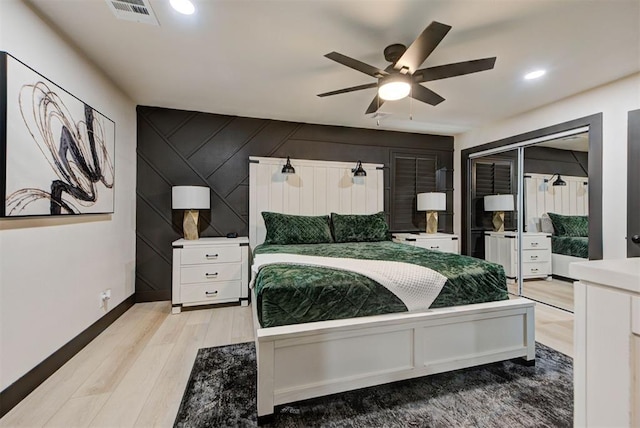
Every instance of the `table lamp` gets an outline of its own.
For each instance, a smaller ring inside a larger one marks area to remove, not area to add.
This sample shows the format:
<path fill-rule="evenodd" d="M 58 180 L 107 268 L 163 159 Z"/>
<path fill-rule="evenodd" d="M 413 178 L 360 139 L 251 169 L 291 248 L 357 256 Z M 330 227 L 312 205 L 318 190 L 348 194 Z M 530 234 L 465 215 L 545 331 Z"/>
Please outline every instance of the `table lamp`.
<path fill-rule="evenodd" d="M 489 195 L 484 197 L 484 211 L 493 211 L 492 223 L 494 232 L 504 232 L 504 211 L 514 211 L 514 199 L 512 194 L 506 194 L 502 195 Z"/>
<path fill-rule="evenodd" d="M 197 186 L 174 186 L 172 189 L 172 209 L 184 209 L 183 232 L 184 238 L 188 240 L 196 240 L 199 238 L 198 229 L 199 209 L 210 209 L 210 191 L 209 187 Z"/>
<path fill-rule="evenodd" d="M 438 215 L 437 211 L 442 211 L 446 210 L 446 193 L 427 192 L 429 193 L 421 193 L 417 195 L 417 211 L 427 211 L 426 218 L 426 234 L 433 234 L 437 233 L 438 225 Z"/>

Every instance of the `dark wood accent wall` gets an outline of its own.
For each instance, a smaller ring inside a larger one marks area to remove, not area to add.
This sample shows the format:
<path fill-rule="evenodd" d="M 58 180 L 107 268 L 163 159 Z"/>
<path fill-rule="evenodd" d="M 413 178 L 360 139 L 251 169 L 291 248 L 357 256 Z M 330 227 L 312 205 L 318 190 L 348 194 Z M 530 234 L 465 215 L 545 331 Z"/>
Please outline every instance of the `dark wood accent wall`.
<path fill-rule="evenodd" d="M 201 236 L 223 236 L 232 231 L 246 237 L 248 231 L 248 156 L 263 156 L 342 161 L 381 163 L 385 165 L 385 210 L 390 216 L 391 162 L 392 152 L 399 150 L 426 155 L 437 155 L 440 166 L 453 170 L 453 137 L 378 130 L 319 125 L 176 110 L 155 107 L 137 106 L 137 148 L 136 301 L 169 300 L 171 295 L 171 267 L 172 253 L 171 242 L 181 237 L 182 213 L 171 209 L 171 187 L 175 185 L 203 185 L 211 188 L 211 211 L 201 214 Z M 445 229 L 451 231 L 453 222 L 451 217 Z"/>

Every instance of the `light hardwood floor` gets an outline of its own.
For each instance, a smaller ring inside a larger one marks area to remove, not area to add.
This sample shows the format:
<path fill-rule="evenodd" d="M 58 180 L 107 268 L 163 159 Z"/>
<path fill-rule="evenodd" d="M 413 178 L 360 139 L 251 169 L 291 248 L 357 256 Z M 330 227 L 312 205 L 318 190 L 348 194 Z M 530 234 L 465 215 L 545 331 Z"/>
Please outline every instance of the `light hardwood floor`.
<path fill-rule="evenodd" d="M 170 427 L 173 423 L 198 349 L 202 348 L 250 341 L 254 340 L 251 308 L 238 306 L 190 311 L 171 316 L 169 302 L 156 302 L 135 305 L 0 420 L 0 427 Z M 536 340 L 571 356 L 573 347 L 573 314 L 537 303 L 536 308 Z"/>
<path fill-rule="evenodd" d="M 526 280 L 523 284 L 523 296 L 529 298 L 555 306 L 565 310 L 574 311 L 573 284 L 570 282 L 553 279 L 549 281 L 543 280 Z"/>

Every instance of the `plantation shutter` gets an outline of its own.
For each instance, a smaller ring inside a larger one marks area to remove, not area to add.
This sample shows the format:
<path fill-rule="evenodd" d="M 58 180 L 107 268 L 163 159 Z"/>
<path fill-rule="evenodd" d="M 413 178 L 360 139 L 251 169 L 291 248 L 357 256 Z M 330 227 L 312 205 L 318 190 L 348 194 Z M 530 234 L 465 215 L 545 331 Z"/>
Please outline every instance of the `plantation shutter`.
<path fill-rule="evenodd" d="M 492 212 L 484 212 L 483 196 L 501 194 L 515 194 L 514 187 L 512 167 L 512 161 L 490 161 L 484 160 L 474 160 L 473 177 L 475 185 L 473 190 L 472 203 L 476 217 L 472 223 L 472 228 L 481 228 L 484 230 L 492 230 L 492 225 L 491 220 L 492 216 Z M 512 212 L 505 212 L 505 227 L 512 227 L 514 217 Z"/>
<path fill-rule="evenodd" d="M 437 156 L 395 154 L 393 158 L 393 170 L 391 220 L 390 225 L 392 231 L 411 231 L 423 229 L 425 222 L 425 213 L 416 211 L 416 194 L 424 192 L 436 192 L 436 178 Z"/>

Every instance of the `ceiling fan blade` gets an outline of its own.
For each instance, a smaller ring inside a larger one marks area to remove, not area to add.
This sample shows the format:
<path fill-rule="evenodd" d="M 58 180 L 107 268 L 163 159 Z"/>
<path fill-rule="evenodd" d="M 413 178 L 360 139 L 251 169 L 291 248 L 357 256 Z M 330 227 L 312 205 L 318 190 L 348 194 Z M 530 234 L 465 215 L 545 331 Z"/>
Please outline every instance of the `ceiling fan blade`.
<path fill-rule="evenodd" d="M 357 60 L 341 54 L 336 52 L 332 52 L 325 55 L 328 58 L 339 63 L 348 67 L 366 74 L 373 77 L 379 78 L 389 74 L 375 67 Z"/>
<path fill-rule="evenodd" d="M 377 93 L 376 95 L 371 103 L 367 109 L 365 113 L 366 114 L 374 113 L 382 106 L 385 101 L 386 100 L 380 99 Z"/>
<path fill-rule="evenodd" d="M 324 97 L 334 95 L 351 92 L 361 90 L 367 89 L 374 88 L 378 86 L 378 82 L 374 83 L 373 83 L 356 86 L 342 89 L 328 92 L 316 95 L 319 97 Z"/>
<path fill-rule="evenodd" d="M 418 84 L 414 83 L 411 90 L 410 96 L 414 99 L 421 101 L 434 106 L 440 103 L 445 100 L 444 98 L 429 89 Z"/>
<path fill-rule="evenodd" d="M 479 72 L 489 70 L 494 68 L 496 57 L 487 58 L 462 62 L 416 70 L 413 76 L 415 82 L 426 82 Z"/>
<path fill-rule="evenodd" d="M 447 34 L 452 27 L 435 21 L 432 21 L 411 45 L 407 49 L 394 65 L 395 70 L 399 70 L 405 67 L 409 69 L 409 73 L 413 74 L 433 51 Z"/>

